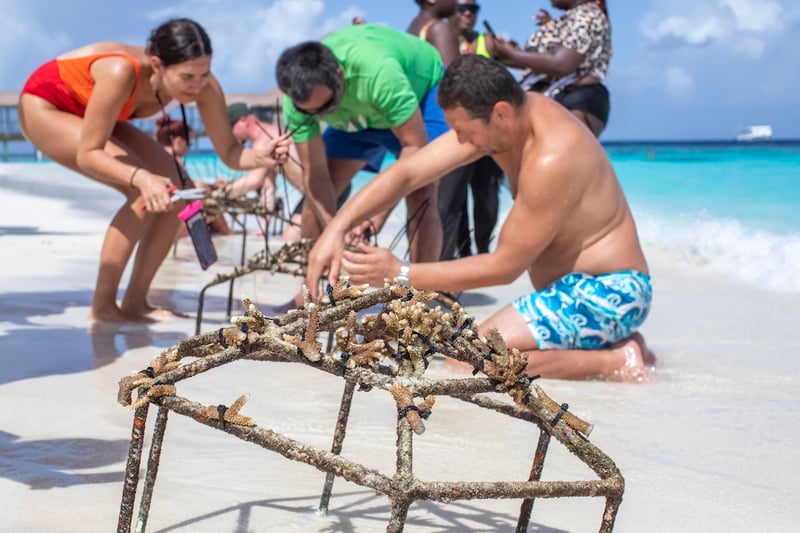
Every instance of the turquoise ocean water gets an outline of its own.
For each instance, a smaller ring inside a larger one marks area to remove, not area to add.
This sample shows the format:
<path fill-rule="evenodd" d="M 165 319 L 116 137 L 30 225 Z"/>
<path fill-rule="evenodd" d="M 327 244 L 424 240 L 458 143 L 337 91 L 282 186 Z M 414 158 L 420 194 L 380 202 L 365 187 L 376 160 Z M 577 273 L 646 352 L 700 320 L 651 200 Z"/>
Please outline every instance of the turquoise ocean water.
<path fill-rule="evenodd" d="M 632 208 L 642 242 L 664 248 L 677 260 L 707 268 L 731 279 L 783 292 L 800 292 L 800 142 L 774 142 L 753 144 L 731 143 L 610 144 L 606 147 Z"/>
<path fill-rule="evenodd" d="M 604 143 L 634 213 L 641 240 L 648 247 L 663 250 L 673 261 L 707 269 L 729 279 L 782 292 L 800 293 L 800 141 L 774 141 L 750 144 L 729 142 Z M 212 153 L 192 152 L 186 160 L 191 177 L 211 181 L 216 177 L 233 178 L 243 173 L 228 170 Z M 279 192 L 287 197 L 287 205 L 293 206 L 299 196 L 292 188 L 278 183 Z M 506 212 L 512 202 L 508 188 L 502 188 L 501 211 Z M 372 178 L 373 174 L 361 172 L 353 183 L 356 189 Z M 383 167 L 392 163 L 388 158 Z"/>
<path fill-rule="evenodd" d="M 753 144 L 715 142 L 691 143 L 605 143 L 605 147 L 627 196 L 636 220 L 641 240 L 645 245 L 658 247 L 676 261 L 708 269 L 730 279 L 782 292 L 800 292 L 800 141 L 773 141 Z M 202 178 L 215 175 L 236 175 L 219 164 L 212 155 L 196 155 L 187 159 L 191 175 Z M 512 203 L 508 187 L 503 187 L 502 209 L 505 213 Z M 353 185 L 358 188 L 374 175 L 360 172 Z M 288 190 L 279 184 L 279 191 Z M 291 205 L 297 196 L 291 196 Z"/>

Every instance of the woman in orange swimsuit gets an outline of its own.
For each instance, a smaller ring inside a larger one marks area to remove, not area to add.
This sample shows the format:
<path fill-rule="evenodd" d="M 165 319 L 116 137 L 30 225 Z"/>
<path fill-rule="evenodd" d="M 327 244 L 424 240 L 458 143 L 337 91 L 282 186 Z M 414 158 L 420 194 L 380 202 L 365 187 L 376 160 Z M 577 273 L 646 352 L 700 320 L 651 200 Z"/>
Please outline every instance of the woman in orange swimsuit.
<path fill-rule="evenodd" d="M 100 265 L 90 315 L 90 319 L 115 322 L 152 322 L 155 309 L 148 303 L 147 296 L 153 279 L 172 243 L 180 222 L 176 215 L 182 205 L 171 203 L 167 188 L 172 185 L 183 186 L 173 160 L 151 136 L 128 123 L 129 119 L 150 117 L 164 111 L 164 107 L 174 101 L 181 104 L 195 103 L 215 150 L 223 162 L 232 169 L 242 170 L 274 165 L 285 158 L 290 141 L 284 136 L 260 151 L 244 147 L 234 138 L 228 123 L 223 90 L 210 70 L 212 50 L 209 37 L 200 25 L 190 19 L 172 19 L 153 30 L 145 48 L 110 42 L 95 43 L 67 53 L 37 69 L 26 82 L 19 100 L 19 123 L 26 138 L 49 159 L 119 191 L 126 201 L 111 221 L 102 247 Z M 117 295 L 123 273 L 137 243 L 138 247 L 127 289 L 119 305 Z"/>

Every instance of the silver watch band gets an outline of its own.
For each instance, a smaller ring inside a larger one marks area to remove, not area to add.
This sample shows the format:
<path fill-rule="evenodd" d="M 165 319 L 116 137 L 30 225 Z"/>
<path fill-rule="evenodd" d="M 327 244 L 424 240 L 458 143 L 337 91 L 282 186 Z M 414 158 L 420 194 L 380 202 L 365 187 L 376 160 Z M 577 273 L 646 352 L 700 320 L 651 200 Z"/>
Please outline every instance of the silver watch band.
<path fill-rule="evenodd" d="M 405 261 L 401 266 L 399 275 L 396 277 L 397 283 L 404 287 L 409 287 L 409 275 L 410 265 L 408 261 Z"/>

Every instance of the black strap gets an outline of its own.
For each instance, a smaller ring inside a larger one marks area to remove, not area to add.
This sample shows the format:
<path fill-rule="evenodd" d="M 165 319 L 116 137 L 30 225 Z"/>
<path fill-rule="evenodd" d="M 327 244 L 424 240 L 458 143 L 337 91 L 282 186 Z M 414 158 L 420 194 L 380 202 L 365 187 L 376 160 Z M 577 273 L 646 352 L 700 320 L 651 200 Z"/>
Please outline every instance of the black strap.
<path fill-rule="evenodd" d="M 173 142 L 173 135 L 170 127 L 171 117 L 166 111 L 158 91 L 156 89 L 155 95 L 161 110 L 164 123 L 166 126 L 171 146 Z M 186 188 L 187 177 L 183 168 L 173 150 L 172 155 L 175 166 L 180 180 L 180 184 L 182 189 Z M 180 107 L 182 116 L 184 132 L 187 144 L 190 143 L 190 139 L 186 117 L 185 106 L 181 102 Z"/>

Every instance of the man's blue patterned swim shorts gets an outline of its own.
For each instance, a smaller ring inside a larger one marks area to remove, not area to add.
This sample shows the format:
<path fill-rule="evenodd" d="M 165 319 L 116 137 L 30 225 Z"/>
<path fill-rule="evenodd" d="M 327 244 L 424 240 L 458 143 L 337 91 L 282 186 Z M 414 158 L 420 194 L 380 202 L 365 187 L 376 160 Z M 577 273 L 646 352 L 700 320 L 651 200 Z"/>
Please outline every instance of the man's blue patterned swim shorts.
<path fill-rule="evenodd" d="M 633 270 L 626 270 L 595 276 L 582 273 L 571 273 L 559 279 L 543 290 L 523 296 L 515 300 L 513 304 L 527 322 L 540 350 L 569 349 L 592 349 L 605 348 L 632 335 L 644 321 L 649 311 L 652 298 L 652 289 L 649 275 Z"/>

